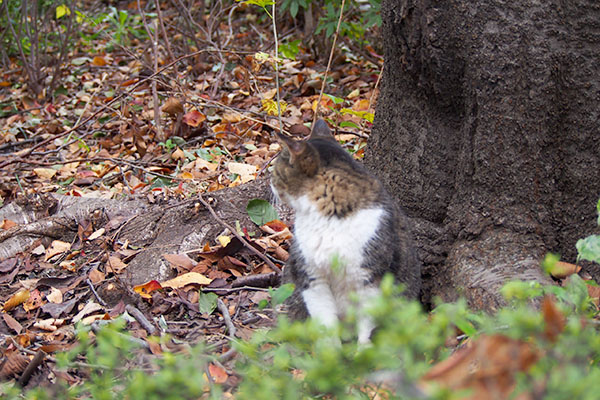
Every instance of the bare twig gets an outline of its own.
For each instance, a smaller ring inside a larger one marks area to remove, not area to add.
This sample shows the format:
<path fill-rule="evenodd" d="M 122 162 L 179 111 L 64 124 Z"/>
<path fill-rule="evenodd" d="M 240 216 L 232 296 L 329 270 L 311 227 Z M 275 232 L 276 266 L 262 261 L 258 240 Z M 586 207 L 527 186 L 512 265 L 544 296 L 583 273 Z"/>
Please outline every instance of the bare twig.
<path fill-rule="evenodd" d="M 225 324 L 227 328 L 228 334 L 231 337 L 235 337 L 236 329 L 233 323 L 229 312 L 227 307 L 224 303 L 219 297 L 217 300 L 217 307 L 221 313 L 223 317 Z"/>
<path fill-rule="evenodd" d="M 86 282 L 90 288 L 92 292 L 100 304 L 105 307 L 107 306 L 107 304 L 99 295 L 95 289 L 90 279 L 86 279 Z"/>
<path fill-rule="evenodd" d="M 216 213 L 210 204 L 204 200 L 201 194 L 198 199 L 209 211 L 215 220 L 226 228 L 239 240 L 243 243 L 245 247 L 264 261 L 271 269 L 281 275 L 281 269 L 278 267 L 262 253 L 249 243 L 242 236 L 238 234 L 236 229 L 231 226 L 221 219 Z"/>
<path fill-rule="evenodd" d="M 156 332 L 156 328 L 152 324 L 145 316 L 141 311 L 131 304 L 126 304 L 125 310 L 138 321 L 143 328 L 147 331 L 149 335 L 154 335 Z"/>
<path fill-rule="evenodd" d="M 42 363 L 46 356 L 46 354 L 43 350 L 39 349 L 35 354 L 34 358 L 29 363 L 19 379 L 18 382 L 20 386 L 24 386 L 28 383 L 31 376 L 37 367 Z"/>
<path fill-rule="evenodd" d="M 283 133 L 283 127 L 280 98 L 279 76 L 278 57 L 278 40 L 276 24 L 276 4 L 275 0 L 272 4 L 272 20 L 274 36 L 275 46 L 275 60 L 274 64 L 276 89 L 277 107 L 278 112 L 279 130 L 280 133 Z"/>
<path fill-rule="evenodd" d="M 316 122 L 318 118 L 319 113 L 319 109 L 321 105 L 321 102 L 325 87 L 327 78 L 332 62 L 335 49 L 336 42 L 338 37 L 342 19 L 343 15 L 343 11 L 345 6 L 345 0 L 342 0 L 340 9 L 340 13 L 332 45 L 328 62 L 326 70 L 323 79 L 315 112 L 313 120 L 313 127 Z"/>
<path fill-rule="evenodd" d="M 168 39 L 165 28 L 162 16 L 162 13 L 160 5 L 159 0 L 155 0 L 155 6 L 156 8 L 159 25 L 165 42 L 165 46 L 171 60 L 174 60 L 175 58 L 172 52 L 169 40 Z"/>

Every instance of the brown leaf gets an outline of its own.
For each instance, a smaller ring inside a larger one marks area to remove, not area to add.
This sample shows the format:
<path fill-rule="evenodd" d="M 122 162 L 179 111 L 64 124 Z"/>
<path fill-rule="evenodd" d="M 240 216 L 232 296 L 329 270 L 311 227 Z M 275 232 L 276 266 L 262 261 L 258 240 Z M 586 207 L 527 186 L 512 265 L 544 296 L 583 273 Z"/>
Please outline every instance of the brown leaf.
<path fill-rule="evenodd" d="M 119 257 L 115 256 L 109 256 L 109 258 L 106 264 L 106 271 L 110 273 L 111 272 L 118 274 L 122 272 L 127 266 Z"/>
<path fill-rule="evenodd" d="M 206 120 L 206 116 L 200 112 L 196 110 L 191 110 L 183 116 L 183 122 L 187 125 L 195 128 L 199 126 L 200 124 Z"/>
<path fill-rule="evenodd" d="M 105 274 L 97 269 L 95 268 L 89 272 L 88 276 L 90 280 L 93 284 L 97 284 L 101 282 L 105 279 Z"/>
<path fill-rule="evenodd" d="M 51 258 L 58 254 L 60 254 L 67 251 L 71 248 L 71 244 L 69 243 L 57 240 L 54 240 L 51 244 L 50 248 L 47 249 L 44 261 L 48 261 Z"/>
<path fill-rule="evenodd" d="M 30 290 L 21 290 L 9 298 L 5 303 L 2 309 L 6 312 L 25 302 L 29 298 L 30 294 Z"/>
<path fill-rule="evenodd" d="M 46 299 L 50 302 L 52 303 L 59 304 L 63 302 L 63 296 L 62 292 L 58 289 L 51 287 L 50 289 L 50 293 L 46 295 Z"/>
<path fill-rule="evenodd" d="M 547 339 L 553 342 L 555 341 L 557 336 L 564 330 L 566 322 L 565 316 L 558 310 L 552 297 L 547 295 L 543 297 L 542 306 L 542 311 L 545 323 L 545 335 Z"/>
<path fill-rule="evenodd" d="M 13 352 L 8 355 L 4 364 L 0 370 L 0 379 L 5 380 L 11 377 L 20 375 L 25 369 L 30 362 L 29 358 L 17 352 Z"/>
<path fill-rule="evenodd" d="M 183 253 L 184 254 L 162 254 L 162 257 L 166 259 L 172 266 L 178 268 L 182 268 L 189 271 L 196 265 L 196 262 L 190 258 L 190 257 Z"/>
<path fill-rule="evenodd" d="M 550 268 L 549 272 L 554 278 L 559 279 L 563 279 L 573 274 L 578 273 L 581 269 L 581 267 L 576 265 L 560 261 L 558 261 Z"/>
<path fill-rule="evenodd" d="M 11 316 L 10 315 L 6 313 L 2 313 L 2 316 L 5 322 L 8 326 L 10 328 L 14 331 L 15 331 L 17 335 L 20 334 L 23 328 L 21 324 Z"/>
<path fill-rule="evenodd" d="M 30 295 L 27 300 L 23 305 L 24 310 L 27 311 L 31 311 L 36 309 L 40 307 L 45 304 L 45 301 L 43 300 L 41 292 L 39 290 L 35 289 L 35 290 L 31 291 Z"/>
<path fill-rule="evenodd" d="M 600 287 L 598 286 L 594 286 L 587 284 L 587 288 L 589 296 L 591 297 L 593 301 L 596 306 L 600 306 Z"/>
<path fill-rule="evenodd" d="M 10 258 L 0 261 L 0 273 L 4 273 L 9 272 L 13 270 L 17 264 L 17 258 L 12 257 L 14 258 Z"/>
<path fill-rule="evenodd" d="M 104 57 L 100 56 L 95 56 L 92 61 L 92 65 L 97 66 L 106 66 L 107 64 L 107 62 Z"/>
<path fill-rule="evenodd" d="M 180 100 L 174 97 L 169 97 L 166 101 L 161 110 L 166 113 L 173 118 L 177 117 L 179 114 L 183 114 L 184 113 L 184 109 L 183 105 Z"/>
<path fill-rule="evenodd" d="M 460 349 L 449 358 L 433 366 L 421 380 L 421 385 L 426 392 L 435 385 L 439 385 L 453 391 L 464 390 L 469 390 L 469 395 L 463 399 L 474 399 L 507 398 L 514 389 L 516 382 L 515 377 L 517 373 L 527 371 L 539 358 L 539 353 L 531 344 L 501 335 L 480 337 L 468 347 Z"/>

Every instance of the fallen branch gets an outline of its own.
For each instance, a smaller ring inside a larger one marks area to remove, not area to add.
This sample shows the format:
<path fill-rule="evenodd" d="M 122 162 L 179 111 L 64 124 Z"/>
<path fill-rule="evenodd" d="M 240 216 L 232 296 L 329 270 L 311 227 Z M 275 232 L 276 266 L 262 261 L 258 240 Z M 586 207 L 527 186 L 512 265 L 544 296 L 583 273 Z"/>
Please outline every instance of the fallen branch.
<path fill-rule="evenodd" d="M 139 309 L 128 303 L 125 308 L 125 309 L 131 316 L 135 318 L 138 323 L 147 331 L 149 335 L 154 335 L 156 332 L 156 328 L 152 324 Z"/>
<path fill-rule="evenodd" d="M 280 275 L 277 273 L 269 273 L 267 274 L 259 274 L 244 276 L 236 278 L 236 280 L 232 282 L 232 288 L 237 288 L 247 286 L 258 288 L 265 288 L 278 286 L 280 282 Z"/>
<path fill-rule="evenodd" d="M 262 253 L 249 243 L 245 238 L 238 234 L 236 229 L 231 226 L 221 219 L 216 213 L 210 204 L 204 200 L 201 194 L 198 199 L 209 211 L 215 220 L 230 231 L 238 240 L 243 243 L 245 247 L 264 261 L 271 269 L 279 274 L 283 271 L 278 267 Z"/>
<path fill-rule="evenodd" d="M 224 319 L 225 324 L 227 328 L 228 334 L 231 338 L 235 337 L 236 329 L 233 323 L 229 312 L 227 307 L 221 299 L 217 299 L 217 307 L 218 309 L 221 313 Z"/>

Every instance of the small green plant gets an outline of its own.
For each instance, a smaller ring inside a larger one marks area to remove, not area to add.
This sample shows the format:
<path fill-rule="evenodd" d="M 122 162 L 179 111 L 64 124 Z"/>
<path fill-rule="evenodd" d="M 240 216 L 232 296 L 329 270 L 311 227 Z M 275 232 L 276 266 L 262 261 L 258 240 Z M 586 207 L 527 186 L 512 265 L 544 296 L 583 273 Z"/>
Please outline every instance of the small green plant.
<path fill-rule="evenodd" d="M 578 251 L 578 260 L 582 259 L 595 262 L 600 264 L 600 235 L 592 235 L 583 239 L 577 240 L 576 247 Z M 600 225 L 600 201 L 599 199 L 596 207 L 598 215 L 598 225 Z"/>

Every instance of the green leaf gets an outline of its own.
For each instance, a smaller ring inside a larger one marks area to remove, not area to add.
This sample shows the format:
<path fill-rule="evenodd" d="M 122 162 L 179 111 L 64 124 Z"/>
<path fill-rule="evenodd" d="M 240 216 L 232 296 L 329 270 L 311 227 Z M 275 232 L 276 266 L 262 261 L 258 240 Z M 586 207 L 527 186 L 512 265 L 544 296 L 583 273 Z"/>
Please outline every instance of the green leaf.
<path fill-rule="evenodd" d="M 467 336 L 469 337 L 473 337 L 475 336 L 477 332 L 475 328 L 472 323 L 467 320 L 463 318 L 458 318 L 452 322 Z"/>
<path fill-rule="evenodd" d="M 600 235 L 592 235 L 583 239 L 579 239 L 576 244 L 576 247 L 578 251 L 578 260 L 582 259 L 595 262 L 600 264 Z"/>
<path fill-rule="evenodd" d="M 70 15 L 71 13 L 70 9 L 65 5 L 64 4 L 56 7 L 56 19 L 59 19 L 66 15 Z"/>
<path fill-rule="evenodd" d="M 211 314 L 216 309 L 218 296 L 214 293 L 210 292 L 207 293 L 201 292 L 199 294 L 199 299 L 198 303 L 199 307 L 199 311 L 204 314 Z"/>
<path fill-rule="evenodd" d="M 273 306 L 281 304 L 288 298 L 292 295 L 295 289 L 295 285 L 291 283 L 287 283 L 274 290 L 269 288 L 269 292 L 271 295 L 271 301 Z"/>
<path fill-rule="evenodd" d="M 328 97 L 336 104 L 340 104 L 344 102 L 344 100 L 345 99 L 341 98 L 328 94 L 324 94 Z"/>
<path fill-rule="evenodd" d="M 259 226 L 263 225 L 274 220 L 279 219 L 278 213 L 277 212 L 270 203 L 262 199 L 253 199 L 248 202 L 247 207 L 247 212 L 250 218 L 253 222 Z"/>
<path fill-rule="evenodd" d="M 339 124 L 340 128 L 349 128 L 347 127 L 359 129 L 360 128 L 358 125 L 351 121 L 343 121 Z"/>

